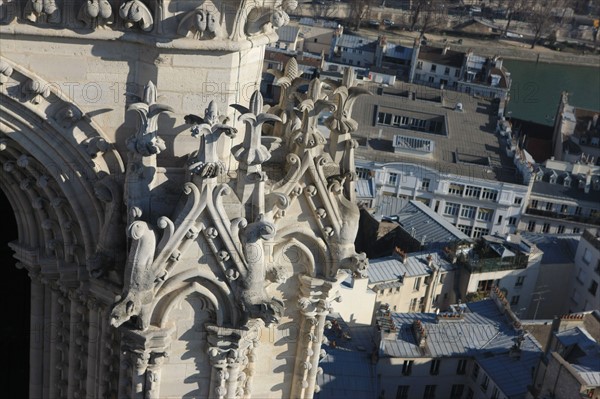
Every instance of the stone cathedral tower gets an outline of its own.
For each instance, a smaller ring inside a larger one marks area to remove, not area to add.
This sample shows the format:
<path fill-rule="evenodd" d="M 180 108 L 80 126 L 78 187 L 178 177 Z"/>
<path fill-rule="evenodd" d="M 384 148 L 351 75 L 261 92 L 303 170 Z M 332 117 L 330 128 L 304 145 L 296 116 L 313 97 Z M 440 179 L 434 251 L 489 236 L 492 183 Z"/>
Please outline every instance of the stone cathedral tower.
<path fill-rule="evenodd" d="M 18 239 L 10 244 L 16 258 L 31 278 L 31 324 L 41 338 L 30 343 L 30 398 L 310 398 L 320 388 L 315 385 L 327 313 L 347 272 L 363 274 L 368 266 L 364 254 L 356 254 L 353 243 L 358 227 L 358 209 L 355 203 L 354 141 L 350 133 L 358 128 L 350 116 L 355 98 L 366 91 L 353 87 L 353 76 L 347 71 L 342 82 L 304 81 L 294 59 L 281 71 L 272 71 L 282 92 L 279 104 L 266 108 L 258 89 L 265 45 L 277 39 L 276 28 L 286 23 L 296 0 L 7 0 L 0 5 L 1 56 L 0 61 L 0 188 L 9 200 L 18 225 Z M 330 130 L 328 142 L 316 128 L 319 113 L 326 109 L 333 113 L 326 122 Z"/>

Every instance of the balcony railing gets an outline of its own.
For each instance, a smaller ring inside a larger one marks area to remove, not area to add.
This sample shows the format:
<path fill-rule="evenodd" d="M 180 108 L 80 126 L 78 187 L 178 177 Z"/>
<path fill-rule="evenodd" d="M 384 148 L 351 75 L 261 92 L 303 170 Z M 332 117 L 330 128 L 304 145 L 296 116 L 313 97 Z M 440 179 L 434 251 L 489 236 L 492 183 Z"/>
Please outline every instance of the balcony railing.
<path fill-rule="evenodd" d="M 555 219 L 564 220 L 587 224 L 595 225 L 600 226 L 600 217 L 596 216 L 585 216 L 569 214 L 562 213 L 551 211 L 543 210 L 527 207 L 526 214 L 533 215 L 541 216 Z"/>
<path fill-rule="evenodd" d="M 460 256 L 458 259 L 458 263 L 464 266 L 472 272 L 477 273 L 491 272 L 507 270 L 525 269 L 528 264 L 528 256 L 519 254 L 514 257 L 508 257 L 502 258 L 498 257 L 490 258 L 481 258 Z"/>

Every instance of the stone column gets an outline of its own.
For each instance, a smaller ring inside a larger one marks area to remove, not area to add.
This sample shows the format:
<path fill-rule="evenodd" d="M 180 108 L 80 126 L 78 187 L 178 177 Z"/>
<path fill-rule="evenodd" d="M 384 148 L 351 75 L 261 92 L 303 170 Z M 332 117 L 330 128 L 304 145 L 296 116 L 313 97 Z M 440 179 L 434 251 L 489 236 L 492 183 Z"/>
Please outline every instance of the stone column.
<path fill-rule="evenodd" d="M 245 329 L 224 328 L 211 325 L 207 325 L 209 347 L 208 352 L 212 367 L 209 398 L 218 399 L 235 399 L 240 397 L 249 398 L 251 393 L 251 379 L 254 372 L 254 349 L 257 344 L 259 336 L 258 332 L 264 324 L 258 320 L 250 320 Z"/>
<path fill-rule="evenodd" d="M 101 321 L 100 316 L 100 312 L 97 303 L 93 300 L 88 300 L 87 304 L 88 312 L 88 323 L 89 327 L 87 349 L 87 365 L 86 392 L 88 397 L 97 397 L 97 389 L 99 380 L 99 372 L 101 367 L 98 367 L 100 363 L 101 350 L 102 346 L 100 325 Z"/>
<path fill-rule="evenodd" d="M 59 398 L 58 391 L 58 386 L 60 379 L 60 372 L 59 366 L 61 358 L 61 354 L 57 349 L 57 344 L 59 341 L 60 320 L 58 318 L 61 306 L 58 302 L 59 294 L 55 286 L 51 291 L 50 306 L 51 304 L 50 315 L 50 355 L 49 380 L 48 397 L 51 399 L 55 399 Z"/>
<path fill-rule="evenodd" d="M 172 329 L 151 329 L 143 331 L 121 328 L 121 370 L 119 378 L 120 383 L 119 390 L 119 398 L 136 399 L 159 398 L 160 394 L 160 370 L 164 359 L 167 355 L 167 349 L 170 343 L 172 333 Z"/>
<path fill-rule="evenodd" d="M 292 383 L 291 395 L 292 399 L 309 399 L 313 397 L 315 392 L 320 350 L 323 338 L 326 315 L 330 312 L 330 297 L 334 291 L 333 288 L 337 281 L 330 281 L 299 274 L 301 295 L 298 302 L 301 318 L 297 344 L 296 359 Z"/>
<path fill-rule="evenodd" d="M 30 358 L 29 395 L 30 398 L 43 398 L 43 338 L 44 316 L 44 286 L 33 273 L 29 273 L 31 280 L 31 302 L 30 325 L 31 332 L 30 341 L 30 349 L 29 360 Z"/>

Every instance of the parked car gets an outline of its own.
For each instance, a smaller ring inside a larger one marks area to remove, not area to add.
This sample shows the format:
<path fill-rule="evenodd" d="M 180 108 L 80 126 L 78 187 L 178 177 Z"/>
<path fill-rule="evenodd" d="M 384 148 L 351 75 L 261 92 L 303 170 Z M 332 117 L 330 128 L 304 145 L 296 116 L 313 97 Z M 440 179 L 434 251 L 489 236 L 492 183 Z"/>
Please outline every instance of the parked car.
<path fill-rule="evenodd" d="M 394 24 L 394 22 L 393 21 L 388 19 L 384 19 L 383 21 L 384 25 L 389 26 L 393 26 Z"/>
<path fill-rule="evenodd" d="M 380 26 L 380 22 L 376 20 L 369 20 L 369 25 L 373 27 L 377 27 Z"/>

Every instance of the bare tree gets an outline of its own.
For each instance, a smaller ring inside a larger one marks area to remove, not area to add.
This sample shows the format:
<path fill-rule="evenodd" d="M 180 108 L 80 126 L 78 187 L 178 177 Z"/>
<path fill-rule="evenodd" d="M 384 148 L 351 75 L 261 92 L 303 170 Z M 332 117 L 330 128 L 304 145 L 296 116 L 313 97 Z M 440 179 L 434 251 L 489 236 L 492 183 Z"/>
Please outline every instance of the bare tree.
<path fill-rule="evenodd" d="M 312 2 L 310 6 L 310 11 L 311 9 L 312 15 L 316 18 L 330 18 L 336 16 L 338 10 L 338 6 L 336 2 L 330 1 L 320 1 L 318 2 Z"/>
<path fill-rule="evenodd" d="M 531 2 L 528 0 L 506 0 L 505 3 L 507 15 L 507 22 L 503 31 L 503 36 L 506 36 L 507 33 L 515 15 L 516 14 L 524 13 L 531 5 Z"/>
<path fill-rule="evenodd" d="M 411 10 L 410 23 L 410 30 L 414 30 L 416 25 L 420 26 L 420 36 L 423 37 L 424 33 L 435 26 L 442 24 L 446 21 L 446 1 L 442 0 L 416 0 L 412 3 L 413 5 Z"/>
<path fill-rule="evenodd" d="M 375 0 L 351 0 L 349 3 L 349 14 L 351 23 L 355 26 L 355 30 L 359 29 L 362 22 L 369 16 L 371 8 Z"/>
<path fill-rule="evenodd" d="M 562 0 L 537 0 L 528 12 L 528 22 L 534 36 L 531 46 L 531 49 L 533 49 L 541 37 L 547 35 L 555 26 L 554 18 L 556 13 L 563 3 Z"/>

